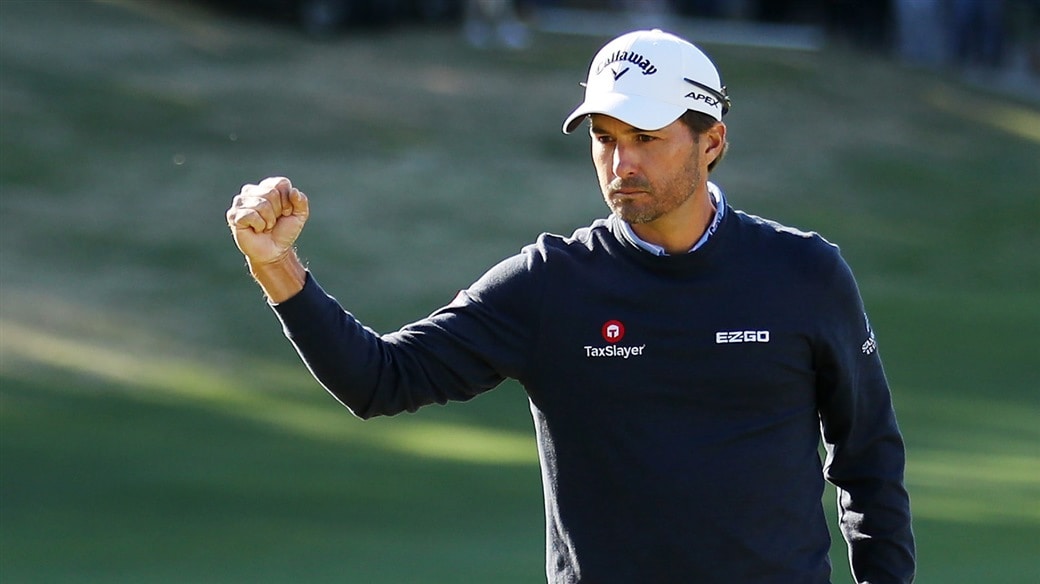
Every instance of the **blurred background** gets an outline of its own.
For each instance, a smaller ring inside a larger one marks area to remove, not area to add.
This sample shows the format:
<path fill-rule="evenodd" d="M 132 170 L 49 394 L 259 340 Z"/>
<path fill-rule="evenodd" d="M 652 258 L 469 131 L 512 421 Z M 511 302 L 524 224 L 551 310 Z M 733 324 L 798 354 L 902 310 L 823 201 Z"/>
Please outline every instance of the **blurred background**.
<path fill-rule="evenodd" d="M 364 423 L 353 418 L 311 379 L 284 338 L 226 231 L 224 211 L 243 183 L 285 174 L 310 196 L 313 214 L 299 249 L 327 290 L 375 330 L 390 331 L 429 313 L 543 231 L 567 233 L 605 214 L 584 137 L 560 134 L 562 119 L 581 98 L 581 82 L 594 52 L 613 35 L 639 27 L 662 27 L 697 42 L 718 62 L 732 99 L 729 154 L 713 175 L 735 207 L 820 233 L 840 246 L 857 275 L 877 335 L 905 437 L 922 583 L 1037 583 L 1040 573 L 1040 7 L 1035 0 L 786 0 L 682 0 L 649 2 L 396 0 L 2 1 L 0 5 L 0 581 L 20 582 L 201 582 L 522 583 L 543 581 L 544 541 L 540 478 L 526 396 L 512 381 L 472 401 Z M 834 582 L 850 582 L 844 545 L 835 533 Z M 826 508 L 834 521 L 834 492 L 827 491 Z"/>

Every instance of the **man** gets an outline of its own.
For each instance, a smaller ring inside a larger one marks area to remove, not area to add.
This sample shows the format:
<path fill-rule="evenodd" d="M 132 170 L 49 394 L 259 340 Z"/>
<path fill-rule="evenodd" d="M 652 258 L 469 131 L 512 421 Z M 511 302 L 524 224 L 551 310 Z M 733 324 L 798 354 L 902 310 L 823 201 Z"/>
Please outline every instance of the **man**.
<path fill-rule="evenodd" d="M 584 102 L 564 121 L 567 134 L 588 118 L 594 165 L 611 215 L 565 237 L 547 234 L 493 268 L 446 307 L 394 333 L 381 336 L 364 327 L 321 289 L 291 248 L 308 215 L 308 199 L 284 177 L 244 186 L 226 215 L 236 241 L 292 341 L 316 378 L 358 417 L 389 415 L 434 403 L 469 399 L 510 377 L 520 380 L 529 395 L 542 469 L 547 531 L 547 576 L 549 583 L 828 583 L 830 538 L 821 502 L 825 477 L 838 487 L 842 523 L 856 580 L 873 584 L 912 582 L 915 559 L 908 498 L 903 486 L 904 449 L 875 342 L 853 276 L 835 247 L 815 234 L 798 231 L 734 210 L 707 176 L 728 147 L 722 118 L 730 103 L 715 66 L 699 49 L 678 37 L 656 30 L 628 33 L 608 43 L 591 62 Z M 818 459 L 821 430 L 828 459 Z"/>

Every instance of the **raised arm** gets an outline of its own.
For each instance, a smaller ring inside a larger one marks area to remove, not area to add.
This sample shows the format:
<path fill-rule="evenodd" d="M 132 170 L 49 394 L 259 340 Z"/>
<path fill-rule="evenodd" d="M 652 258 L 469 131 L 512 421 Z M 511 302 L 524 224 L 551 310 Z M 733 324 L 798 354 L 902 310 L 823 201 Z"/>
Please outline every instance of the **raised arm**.
<path fill-rule="evenodd" d="M 499 384 L 507 376 L 519 376 L 531 346 L 531 294 L 526 257 L 518 255 L 497 265 L 479 282 L 438 311 L 395 332 L 382 335 L 366 327 L 323 291 L 299 260 L 293 247 L 308 217 L 308 199 L 285 178 L 275 177 L 241 187 L 226 215 L 236 243 L 283 326 L 283 330 L 317 380 L 356 415 L 364 418 L 415 410 L 427 404 L 466 400 Z"/>

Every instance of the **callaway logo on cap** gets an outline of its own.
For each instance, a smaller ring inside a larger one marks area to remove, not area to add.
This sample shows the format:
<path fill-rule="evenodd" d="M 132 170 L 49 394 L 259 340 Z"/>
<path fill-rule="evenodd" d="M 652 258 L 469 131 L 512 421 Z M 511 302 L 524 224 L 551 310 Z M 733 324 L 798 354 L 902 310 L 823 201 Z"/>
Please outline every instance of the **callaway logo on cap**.
<path fill-rule="evenodd" d="M 656 29 L 628 33 L 611 41 L 598 52 L 591 64 L 583 103 L 568 116 L 563 126 L 563 133 L 571 133 L 586 115 L 599 113 L 612 116 L 634 127 L 646 130 L 657 130 L 675 121 L 687 110 L 702 112 L 720 121 L 729 108 L 729 99 L 716 67 L 700 49 L 677 36 Z"/>

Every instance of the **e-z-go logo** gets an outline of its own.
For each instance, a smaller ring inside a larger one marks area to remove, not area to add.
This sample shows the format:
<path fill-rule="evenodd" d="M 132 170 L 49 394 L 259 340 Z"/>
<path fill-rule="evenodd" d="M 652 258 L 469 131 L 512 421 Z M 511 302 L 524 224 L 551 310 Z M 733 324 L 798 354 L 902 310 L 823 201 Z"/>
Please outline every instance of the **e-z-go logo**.
<path fill-rule="evenodd" d="M 584 346 L 586 353 L 586 357 L 596 358 L 601 357 L 617 357 L 625 359 L 634 356 L 641 356 L 646 345 L 634 346 L 624 346 L 617 344 L 624 338 L 626 331 L 625 326 L 620 320 L 609 320 L 602 325 L 600 330 L 603 340 L 609 344 L 601 347 L 588 345 Z"/>

